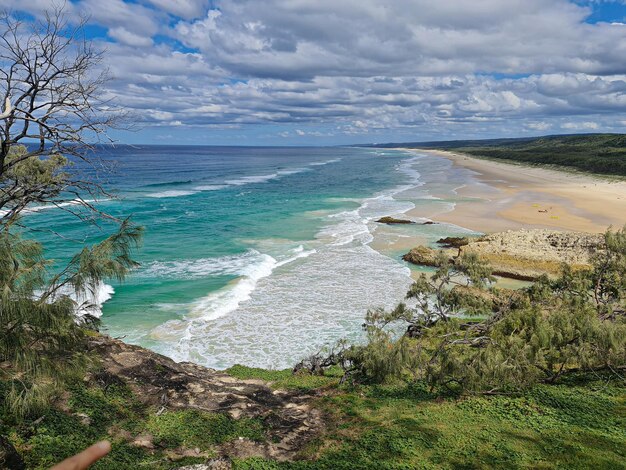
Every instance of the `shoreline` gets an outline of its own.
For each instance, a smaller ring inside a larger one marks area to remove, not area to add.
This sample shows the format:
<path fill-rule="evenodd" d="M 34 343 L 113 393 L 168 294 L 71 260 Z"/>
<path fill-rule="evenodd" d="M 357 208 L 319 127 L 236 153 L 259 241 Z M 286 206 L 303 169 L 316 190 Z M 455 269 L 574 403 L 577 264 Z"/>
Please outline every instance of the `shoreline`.
<path fill-rule="evenodd" d="M 608 227 L 621 228 L 626 222 L 626 181 L 612 180 L 598 176 L 476 158 L 465 154 L 450 151 L 403 148 L 399 150 L 441 157 L 450 160 L 455 168 L 468 172 L 468 183 L 456 190 L 459 199 L 451 211 L 437 214 L 433 219 L 483 233 L 487 233 L 524 228 L 541 228 L 592 233 L 604 232 Z M 406 214 L 413 217 L 423 217 L 419 210 L 413 209 Z"/>

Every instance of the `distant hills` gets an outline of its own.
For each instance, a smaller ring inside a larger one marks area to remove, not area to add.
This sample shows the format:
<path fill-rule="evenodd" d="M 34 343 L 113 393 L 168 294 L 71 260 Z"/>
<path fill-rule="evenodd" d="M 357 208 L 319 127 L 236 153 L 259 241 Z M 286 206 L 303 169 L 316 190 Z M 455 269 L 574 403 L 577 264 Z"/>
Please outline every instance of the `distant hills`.
<path fill-rule="evenodd" d="M 561 166 L 587 172 L 609 175 L 626 176 L 626 134 L 577 134 L 575 135 L 555 135 L 539 137 L 477 140 L 458 140 L 452 141 L 393 143 L 369 145 L 367 147 L 384 148 L 396 148 L 394 147 L 452 150 L 484 158 L 513 161 L 523 163 Z"/>

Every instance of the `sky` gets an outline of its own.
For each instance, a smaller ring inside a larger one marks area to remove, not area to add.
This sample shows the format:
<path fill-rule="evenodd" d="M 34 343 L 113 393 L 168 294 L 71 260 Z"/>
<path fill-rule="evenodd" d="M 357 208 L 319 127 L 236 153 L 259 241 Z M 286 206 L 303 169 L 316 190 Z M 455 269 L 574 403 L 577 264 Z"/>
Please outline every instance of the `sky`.
<path fill-rule="evenodd" d="M 114 77 L 102 92 L 133 113 L 134 131 L 112 131 L 112 136 L 121 143 L 236 145 L 325 145 L 508 137 L 587 132 L 626 132 L 626 0 L 220 0 L 73 0 L 64 5 L 70 20 L 88 14 L 87 35 L 105 54 L 105 63 Z M 0 9 L 36 18 L 59 2 L 49 0 L 0 0 Z"/>

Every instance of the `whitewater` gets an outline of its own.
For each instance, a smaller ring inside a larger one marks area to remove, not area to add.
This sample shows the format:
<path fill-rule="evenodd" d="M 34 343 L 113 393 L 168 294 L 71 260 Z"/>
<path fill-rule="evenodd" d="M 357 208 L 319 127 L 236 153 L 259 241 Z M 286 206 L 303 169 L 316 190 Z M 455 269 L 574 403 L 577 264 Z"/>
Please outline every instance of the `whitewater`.
<path fill-rule="evenodd" d="M 361 342 L 363 318 L 369 308 L 391 308 L 402 301 L 415 273 L 400 259 L 408 239 L 435 240 L 440 233 L 448 233 L 455 228 L 420 225 L 431 215 L 450 208 L 456 187 L 462 183 L 444 160 L 402 151 L 364 149 L 193 148 L 150 147 L 115 150 L 105 155 L 122 169 L 110 182 L 118 193 L 117 199 L 99 202 L 99 208 L 120 216 L 131 212 L 135 221 L 147 227 L 144 248 L 136 255 L 142 266 L 124 283 L 104 283 L 91 296 L 84 312 L 101 317 L 104 332 L 144 346 L 180 361 L 191 361 L 219 369 L 238 364 L 276 369 L 291 367 L 296 361 L 344 338 Z M 54 224 L 55 230 L 72 239 L 94 239 L 68 214 L 50 210 L 39 210 L 27 215 L 33 224 Z M 398 228 L 376 223 L 378 217 L 401 216 L 423 207 L 425 217 L 413 217 L 415 224 Z M 62 260 L 78 247 L 55 239 L 53 254 Z"/>

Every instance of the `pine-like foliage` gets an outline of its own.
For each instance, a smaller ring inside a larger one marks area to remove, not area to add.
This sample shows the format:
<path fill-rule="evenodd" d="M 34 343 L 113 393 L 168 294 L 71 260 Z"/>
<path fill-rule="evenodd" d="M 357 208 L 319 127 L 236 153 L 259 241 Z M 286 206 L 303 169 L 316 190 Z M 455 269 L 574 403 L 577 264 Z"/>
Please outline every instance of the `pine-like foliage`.
<path fill-rule="evenodd" d="M 49 262 L 42 257 L 42 247 L 39 243 L 24 239 L 7 229 L 0 231 L 0 379 L 4 385 L 2 390 L 3 404 L 15 417 L 20 417 L 46 406 L 51 396 L 60 389 L 67 380 L 83 373 L 89 359 L 85 349 L 86 327 L 84 320 L 76 317 L 76 304 L 67 293 L 71 291 L 82 293 L 95 290 L 102 281 L 110 278 L 123 279 L 136 264 L 130 257 L 130 250 L 139 242 L 142 230 L 125 220 L 116 233 L 97 244 L 83 249 L 61 273 L 51 276 L 48 271 Z"/>
<path fill-rule="evenodd" d="M 620 375 L 626 368 L 626 229 L 606 232 L 603 247 L 596 252 L 588 269 L 574 270 L 564 264 L 560 277 L 552 280 L 544 277 L 525 290 L 515 291 L 496 288 L 491 282 L 491 268 L 474 255 L 461 255 L 453 260 L 440 255 L 436 271 L 430 276 L 422 275 L 410 288 L 406 298 L 417 300 L 416 307 L 410 308 L 403 304 L 391 311 L 379 309 L 368 312 L 364 326 L 367 333 L 367 343 L 347 348 L 338 363 L 344 364 L 348 375 L 361 381 L 380 382 L 391 380 L 425 380 L 435 387 L 450 388 L 467 392 L 494 393 L 524 389 L 538 382 L 555 383 L 565 374 L 576 371 L 608 370 Z"/>

